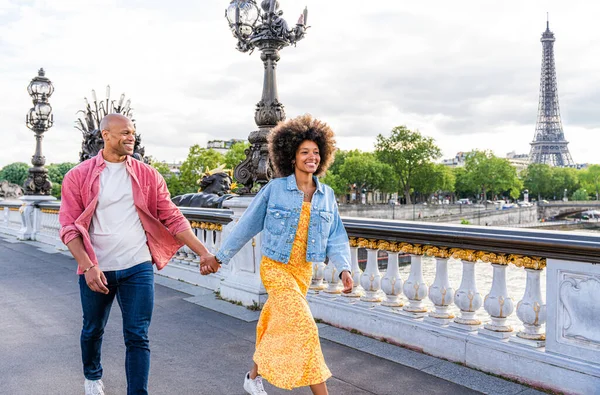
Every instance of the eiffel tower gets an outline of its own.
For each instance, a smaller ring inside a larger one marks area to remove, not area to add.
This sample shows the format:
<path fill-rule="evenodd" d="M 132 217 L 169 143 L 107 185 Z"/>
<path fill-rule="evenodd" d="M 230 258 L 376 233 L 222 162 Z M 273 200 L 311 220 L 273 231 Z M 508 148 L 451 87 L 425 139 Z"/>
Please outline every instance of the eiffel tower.
<path fill-rule="evenodd" d="M 531 143 L 531 148 L 529 156 L 530 163 L 540 163 L 547 164 L 551 166 L 573 166 L 574 163 L 567 146 L 569 142 L 565 141 L 560 114 L 558 99 L 554 53 L 553 47 L 555 40 L 554 34 L 549 30 L 549 21 L 547 21 L 547 27 L 540 40 L 543 48 L 540 87 L 538 114 L 534 138 Z"/>

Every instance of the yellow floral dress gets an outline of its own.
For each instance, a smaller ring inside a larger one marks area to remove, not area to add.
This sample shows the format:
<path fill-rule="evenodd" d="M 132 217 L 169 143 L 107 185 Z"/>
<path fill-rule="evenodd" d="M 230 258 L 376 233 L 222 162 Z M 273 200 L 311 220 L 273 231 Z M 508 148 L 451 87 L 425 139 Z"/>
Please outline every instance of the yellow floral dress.
<path fill-rule="evenodd" d="M 264 257 L 261 262 L 260 272 L 262 281 L 268 293 L 268 298 L 262 310 L 257 326 L 256 350 L 254 356 L 254 361 L 258 366 L 259 374 L 276 387 L 290 390 L 299 387 L 322 383 L 332 376 L 325 363 L 320 344 L 317 327 L 310 311 L 306 296 L 312 277 L 312 264 L 305 260 L 310 216 L 310 203 L 304 202 L 302 208 L 298 226 L 292 248 L 289 262 L 286 264 Z"/>

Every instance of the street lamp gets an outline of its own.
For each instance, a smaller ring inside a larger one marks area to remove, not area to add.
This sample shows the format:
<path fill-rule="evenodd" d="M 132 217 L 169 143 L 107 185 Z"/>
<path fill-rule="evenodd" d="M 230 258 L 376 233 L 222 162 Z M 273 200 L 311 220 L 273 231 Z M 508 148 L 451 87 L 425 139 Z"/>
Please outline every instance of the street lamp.
<path fill-rule="evenodd" d="M 242 52 L 252 52 L 256 47 L 261 53 L 261 59 L 264 64 L 264 79 L 262 97 L 256 107 L 255 120 L 259 130 L 251 132 L 248 138 L 251 145 L 246 151 L 246 159 L 237 166 L 234 171 L 234 178 L 243 185 L 242 193 L 249 193 L 256 182 L 262 187 L 271 179 L 272 172 L 268 157 L 267 136 L 272 128 L 280 121 L 285 119 L 284 106 L 279 102 L 276 79 L 276 67 L 280 57 L 278 51 L 289 45 L 294 45 L 304 37 L 307 27 L 307 9 L 302 13 L 295 27 L 289 30 L 287 22 L 280 16 L 284 13 L 279 10 L 279 0 L 263 0 L 259 8 L 254 0 L 232 0 L 225 14 L 234 37 L 238 40 L 237 49 Z"/>
<path fill-rule="evenodd" d="M 52 184 L 48 179 L 48 171 L 44 168 L 45 158 L 42 153 L 42 143 L 43 135 L 53 124 L 52 108 L 48 101 L 54 90 L 52 83 L 46 76 L 42 67 L 38 72 L 38 76 L 32 79 L 27 89 L 29 94 L 32 98 L 34 106 L 29 111 L 26 117 L 26 126 L 35 133 L 36 143 L 36 148 L 35 153 L 32 158 L 33 167 L 29 169 L 29 174 L 27 179 L 24 184 L 25 195 L 51 195 Z"/>

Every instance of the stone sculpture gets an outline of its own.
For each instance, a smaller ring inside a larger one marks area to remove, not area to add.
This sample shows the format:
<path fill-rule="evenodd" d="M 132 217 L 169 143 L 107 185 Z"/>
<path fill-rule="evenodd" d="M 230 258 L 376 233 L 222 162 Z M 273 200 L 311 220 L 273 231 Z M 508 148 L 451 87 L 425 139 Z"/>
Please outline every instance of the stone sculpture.
<path fill-rule="evenodd" d="M 171 199 L 177 206 L 182 207 L 222 208 L 224 202 L 235 195 L 231 193 L 232 179 L 230 175 L 220 168 L 207 172 L 200 182 L 201 192 L 195 193 L 191 193 L 177 196 Z"/>
<path fill-rule="evenodd" d="M 10 183 L 6 180 L 0 182 L 0 197 L 7 199 L 17 199 L 24 195 L 24 191 L 23 191 L 22 187 L 16 184 Z"/>

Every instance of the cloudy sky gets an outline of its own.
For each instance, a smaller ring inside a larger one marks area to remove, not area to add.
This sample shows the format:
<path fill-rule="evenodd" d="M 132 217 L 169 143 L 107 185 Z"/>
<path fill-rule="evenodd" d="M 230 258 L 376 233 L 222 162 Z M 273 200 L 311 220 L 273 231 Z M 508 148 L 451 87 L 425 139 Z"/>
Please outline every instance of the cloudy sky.
<path fill-rule="evenodd" d="M 555 51 L 561 112 L 566 136 L 574 161 L 600 163 L 597 153 L 600 142 L 600 35 L 597 23 L 600 6 L 588 1 L 478 0 L 436 1 L 380 0 L 368 2 L 353 0 L 280 0 L 284 15 L 292 25 L 306 4 L 309 9 L 309 35 L 295 48 L 284 48 L 278 70 L 279 94 L 289 118 L 307 112 L 330 123 L 336 132 L 340 148 L 372 150 L 376 134 L 388 134 L 395 125 L 406 125 L 436 139 L 446 158 L 470 149 L 491 149 L 500 157 L 511 151 L 528 154 L 536 120 L 541 59 L 540 34 L 545 30 L 546 12 L 550 12 L 550 27 L 556 36 Z M 81 145 L 81 133 L 73 127 L 85 96 L 90 97 L 93 88 L 101 98 L 109 83 L 115 99 L 123 92 L 131 99 L 137 126 L 147 153 L 160 160 L 177 161 L 186 157 L 189 146 L 213 139 L 245 138 L 255 127 L 253 117 L 255 104 L 261 97 L 263 67 L 257 52 L 251 56 L 238 52 L 224 17 L 228 0 L 0 0 L 0 166 L 16 161 L 29 162 L 35 146 L 34 134 L 25 127 L 24 118 L 32 103 L 25 88 L 41 66 L 57 88 L 51 99 L 55 122 L 44 138 L 44 152 L 48 163 L 77 161 Z"/>

